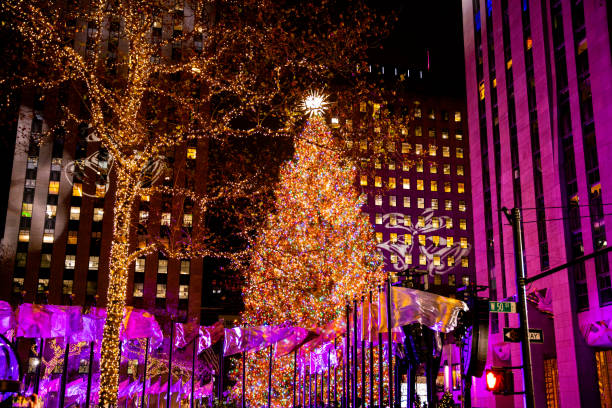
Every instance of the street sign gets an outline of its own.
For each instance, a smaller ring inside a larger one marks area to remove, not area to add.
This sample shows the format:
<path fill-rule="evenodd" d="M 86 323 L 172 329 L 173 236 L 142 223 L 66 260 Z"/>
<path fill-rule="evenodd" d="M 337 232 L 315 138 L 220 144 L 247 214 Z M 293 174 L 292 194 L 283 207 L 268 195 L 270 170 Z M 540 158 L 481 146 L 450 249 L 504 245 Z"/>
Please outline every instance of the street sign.
<path fill-rule="evenodd" d="M 503 330 L 504 338 L 504 342 L 518 343 L 521 342 L 521 336 L 519 328 L 504 328 Z M 539 329 L 529 329 L 529 339 L 531 343 L 536 343 L 541 344 L 544 342 L 543 337 L 543 330 Z"/>
<path fill-rule="evenodd" d="M 516 306 L 516 302 L 503 302 L 489 301 L 489 311 L 491 312 L 506 313 L 517 313 Z"/>

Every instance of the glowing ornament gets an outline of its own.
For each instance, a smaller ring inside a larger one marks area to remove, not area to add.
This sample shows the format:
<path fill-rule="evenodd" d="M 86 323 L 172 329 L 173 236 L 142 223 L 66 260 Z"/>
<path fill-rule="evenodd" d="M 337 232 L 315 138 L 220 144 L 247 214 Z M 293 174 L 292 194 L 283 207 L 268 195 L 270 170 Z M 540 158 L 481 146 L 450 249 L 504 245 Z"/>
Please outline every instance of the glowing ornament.
<path fill-rule="evenodd" d="M 302 108 L 309 117 L 322 116 L 326 109 L 329 104 L 326 95 L 316 90 L 313 90 L 307 95 L 302 104 Z"/>

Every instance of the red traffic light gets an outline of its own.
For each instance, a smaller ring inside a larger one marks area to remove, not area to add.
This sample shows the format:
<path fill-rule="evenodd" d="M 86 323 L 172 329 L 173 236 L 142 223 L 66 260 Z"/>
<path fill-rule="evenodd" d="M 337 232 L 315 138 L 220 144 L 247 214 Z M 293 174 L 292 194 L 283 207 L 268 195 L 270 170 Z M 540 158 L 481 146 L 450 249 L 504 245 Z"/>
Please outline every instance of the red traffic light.
<path fill-rule="evenodd" d="M 513 387 L 514 389 L 513 378 L 512 374 L 509 370 L 502 368 L 492 368 L 486 370 L 485 381 L 486 379 L 486 389 L 493 392 L 495 394 L 510 394 L 514 392 Z"/>

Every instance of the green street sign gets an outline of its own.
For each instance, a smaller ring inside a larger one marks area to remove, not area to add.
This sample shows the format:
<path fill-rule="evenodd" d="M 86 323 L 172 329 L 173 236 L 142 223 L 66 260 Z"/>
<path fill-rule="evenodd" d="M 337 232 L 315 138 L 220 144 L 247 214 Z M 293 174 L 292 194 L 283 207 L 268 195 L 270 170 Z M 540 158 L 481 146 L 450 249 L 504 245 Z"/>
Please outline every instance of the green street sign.
<path fill-rule="evenodd" d="M 489 304 L 489 312 L 506 313 L 517 313 L 516 306 L 516 302 L 502 302 L 490 301 Z"/>

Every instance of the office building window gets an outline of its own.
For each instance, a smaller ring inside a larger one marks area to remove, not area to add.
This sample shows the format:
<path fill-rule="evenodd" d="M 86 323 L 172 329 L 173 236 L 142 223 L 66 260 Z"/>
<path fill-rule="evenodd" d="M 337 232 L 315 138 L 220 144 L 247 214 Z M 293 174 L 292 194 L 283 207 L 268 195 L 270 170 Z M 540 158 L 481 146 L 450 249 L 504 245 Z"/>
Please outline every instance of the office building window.
<path fill-rule="evenodd" d="M 449 193 L 451 192 L 451 182 L 447 181 L 445 182 L 444 183 L 444 192 Z"/>
<path fill-rule="evenodd" d="M 62 289 L 62 294 L 67 295 L 68 295 L 72 294 L 73 290 L 73 280 L 63 280 Z"/>
<path fill-rule="evenodd" d="M 447 129 L 441 131 L 441 138 L 446 140 L 447 139 L 449 138 L 449 133 Z"/>
<path fill-rule="evenodd" d="M 16 254 L 15 263 L 16 267 L 19 268 L 25 268 L 27 259 L 27 253 L 25 252 L 19 252 Z"/>
<path fill-rule="evenodd" d="M 404 226 L 411 226 L 412 224 L 411 220 L 411 216 L 409 215 L 405 215 L 403 216 L 404 222 Z"/>
<path fill-rule="evenodd" d="M 88 269 L 91 270 L 98 270 L 99 264 L 99 256 L 90 256 L 89 258 L 88 265 Z"/>
<path fill-rule="evenodd" d="M 429 155 L 432 156 L 436 156 L 436 154 L 437 146 L 433 145 L 429 145 Z"/>
<path fill-rule="evenodd" d="M 158 273 L 161 274 L 167 274 L 168 272 L 168 260 L 162 259 L 161 258 L 158 262 Z"/>
<path fill-rule="evenodd" d="M 193 215 L 191 214 L 184 214 L 183 217 L 183 227 L 192 227 L 193 223 Z"/>
<path fill-rule="evenodd" d="M 410 254 L 406 254 L 405 257 L 405 264 L 410 265 L 412 264 L 412 255 Z"/>
<path fill-rule="evenodd" d="M 443 174 L 448 175 L 450 175 L 450 171 L 451 169 L 450 164 L 444 164 L 443 167 Z"/>
<path fill-rule="evenodd" d="M 448 285 L 451 286 L 455 286 L 456 278 L 457 277 L 453 274 L 448 274 Z"/>
<path fill-rule="evenodd" d="M 397 224 L 397 218 L 396 214 L 389 214 L 389 224 L 392 226 L 396 226 Z"/>
<path fill-rule="evenodd" d="M 382 205 L 382 195 L 376 195 L 374 198 L 375 205 L 380 206 Z"/>
<path fill-rule="evenodd" d="M 425 221 L 424 216 L 418 216 L 417 221 L 417 227 L 424 227 L 425 225 Z"/>
<path fill-rule="evenodd" d="M 435 247 L 439 246 L 440 241 L 440 237 L 436 235 L 432 235 L 431 238 L 433 243 Z"/>
<path fill-rule="evenodd" d="M 434 255 L 433 258 L 433 262 L 434 266 L 440 266 L 441 264 L 440 259 L 440 255 Z M 436 279 L 433 284 L 437 284 L 439 285 L 441 283 L 439 275 L 435 275 L 435 278 L 437 278 L 438 282 L 436 283 Z"/>
<path fill-rule="evenodd" d="M 395 207 L 396 205 L 396 196 L 390 196 L 389 199 L 389 204 L 391 207 Z"/>
<path fill-rule="evenodd" d="M 402 183 L 403 189 L 410 189 L 410 179 L 408 178 L 403 178 Z"/>
<path fill-rule="evenodd" d="M 171 218 L 171 214 L 168 212 L 163 212 L 161 216 L 161 225 L 164 226 L 170 226 Z"/>
<path fill-rule="evenodd" d="M 360 185 L 363 186 L 367 186 L 368 182 L 367 184 L 367 175 L 361 175 L 360 178 Z"/>
<path fill-rule="evenodd" d="M 96 222 L 102 221 L 104 214 L 104 209 L 102 208 L 94 208 L 93 215 L 93 221 Z"/>
<path fill-rule="evenodd" d="M 102 198 L 105 196 L 106 190 L 106 185 L 104 184 L 97 184 L 96 182 L 96 188 L 95 193 L 96 197 L 101 198 Z"/>
<path fill-rule="evenodd" d="M 421 118 L 422 116 L 422 111 L 420 107 L 415 107 L 414 112 L 415 119 L 416 118 Z"/>
<path fill-rule="evenodd" d="M 455 136 L 457 140 L 463 140 L 463 134 L 460 132 L 456 132 Z"/>
<path fill-rule="evenodd" d="M 418 161 L 416 164 L 416 172 L 421 173 L 423 172 L 423 167 L 424 169 L 423 163 L 422 161 Z"/>
<path fill-rule="evenodd" d="M 446 243 L 447 243 L 447 247 L 452 247 L 453 245 L 453 237 L 451 236 L 447 236 Z"/>
<path fill-rule="evenodd" d="M 54 229 L 45 229 L 43 235 L 43 243 L 53 243 L 54 241 Z"/>
<path fill-rule="evenodd" d="M 402 148 L 401 152 L 405 154 L 410 153 L 411 147 L 410 143 L 402 142 Z"/>
<path fill-rule="evenodd" d="M 190 273 L 190 261 L 188 260 L 182 260 L 180 264 L 180 274 L 183 275 L 189 275 Z"/>
<path fill-rule="evenodd" d="M 391 254 L 390 257 L 390 261 L 392 264 L 396 264 L 398 261 L 397 255 L 395 254 Z"/>
<path fill-rule="evenodd" d="M 466 206 L 465 201 L 460 200 L 459 203 L 459 211 L 461 212 L 465 212 L 466 210 Z"/>
<path fill-rule="evenodd" d="M 418 237 L 418 241 L 420 246 L 425 246 L 426 244 L 426 235 L 422 234 L 419 234 Z"/>
<path fill-rule="evenodd" d="M 76 231 L 70 230 L 69 232 L 68 230 L 67 244 L 74 245 L 76 245 L 78 241 L 78 231 Z"/>
<path fill-rule="evenodd" d="M 454 266 L 455 263 L 454 256 L 450 255 L 447 258 L 447 266 L 451 267 Z"/>
<path fill-rule="evenodd" d="M 468 241 L 466 237 L 461 237 L 460 240 L 460 247 L 463 248 L 467 248 L 468 246 Z"/>
<path fill-rule="evenodd" d="M 417 207 L 420 209 L 424 209 L 425 207 L 425 201 L 423 197 L 418 197 L 417 200 Z"/>
<path fill-rule="evenodd" d="M 446 221 L 446 228 L 448 229 L 452 229 L 453 227 L 453 219 L 451 218 L 447 218 Z"/>
<path fill-rule="evenodd" d="M 379 176 L 375 176 L 375 187 L 382 187 L 382 178 Z"/>
<path fill-rule="evenodd" d="M 432 227 L 435 228 L 439 228 L 440 224 L 440 222 L 439 217 L 432 217 Z"/>
<path fill-rule="evenodd" d="M 464 276 L 462 276 L 462 282 L 463 286 L 469 286 L 470 282 L 470 277 L 466 275 Z"/>
<path fill-rule="evenodd" d="M 49 182 L 49 186 L 48 193 L 50 194 L 57 195 L 59 192 L 59 181 L 51 181 Z"/>
<path fill-rule="evenodd" d="M 34 189 L 36 186 L 36 180 L 34 179 L 26 179 L 25 182 L 25 186 L 26 190 L 27 188 Z"/>
<path fill-rule="evenodd" d="M 466 230 L 467 228 L 467 224 L 466 219 L 460 219 L 459 221 L 460 230 Z"/>
<path fill-rule="evenodd" d="M 452 201 L 450 200 L 445 200 L 445 210 L 450 211 L 452 210 Z"/>
<path fill-rule="evenodd" d="M 462 165 L 458 165 L 456 170 L 456 174 L 460 176 L 463 176 L 464 174 L 464 166 Z"/>
<path fill-rule="evenodd" d="M 37 169 L 38 158 L 34 156 L 30 156 L 27 160 L 27 169 Z"/>
<path fill-rule="evenodd" d="M 430 187 L 432 192 L 434 192 L 438 190 L 438 188 L 437 181 L 433 180 L 431 180 Z"/>
<path fill-rule="evenodd" d="M 159 284 L 158 282 L 157 287 L 156 294 L 156 298 L 161 299 L 162 299 L 166 297 L 166 284 Z"/>
<path fill-rule="evenodd" d="M 456 158 L 463 158 L 463 148 L 457 147 L 456 150 Z"/>
<path fill-rule="evenodd" d="M 196 159 L 197 155 L 197 151 L 196 148 L 190 147 L 191 148 L 187 148 L 187 150 L 186 154 L 188 159 Z"/>
<path fill-rule="evenodd" d="M 43 268 L 50 268 L 51 264 L 51 259 L 52 255 L 47 253 L 43 253 L 42 255 L 41 253 L 41 260 L 40 267 Z"/>
<path fill-rule="evenodd" d="M 141 223 L 142 224 L 147 222 L 149 217 L 149 212 L 147 211 L 140 211 L 139 214 L 139 223 Z"/>
<path fill-rule="evenodd" d="M 430 173 L 432 174 L 436 174 L 437 172 L 437 164 L 433 162 L 431 162 L 430 165 Z"/>
<path fill-rule="evenodd" d="M 375 234 L 376 242 L 378 243 L 382 243 L 383 239 L 383 233 L 381 232 L 376 232 Z"/>
<path fill-rule="evenodd" d="M 412 240 L 412 235 L 410 234 L 404 234 L 404 244 L 407 245 L 412 245 L 413 241 Z"/>
<path fill-rule="evenodd" d="M 467 257 L 462 257 L 461 260 L 461 266 L 465 268 L 467 268 L 469 262 Z"/>
<path fill-rule="evenodd" d="M 417 155 L 421 155 L 423 150 L 423 148 L 422 144 L 416 144 L 415 147 L 415 154 Z"/>
<path fill-rule="evenodd" d="M 425 254 L 419 254 L 419 265 L 426 265 L 427 263 L 427 259 Z"/>
<path fill-rule="evenodd" d="M 144 258 L 137 258 L 135 264 L 135 272 L 144 273 L 145 271 L 146 259 Z"/>
<path fill-rule="evenodd" d="M 142 283 L 134 283 L 133 293 L 133 297 L 139 298 L 144 296 L 144 284 Z"/>
<path fill-rule="evenodd" d="M 29 242 L 29 235 L 30 237 L 29 230 L 27 230 L 23 229 L 19 231 L 19 233 L 18 238 L 19 242 Z"/>
<path fill-rule="evenodd" d="M 410 170 L 411 164 L 410 162 L 406 161 L 402 163 L 402 170 L 406 172 Z"/>
<path fill-rule="evenodd" d="M 458 183 L 457 186 L 457 192 L 460 193 L 464 193 L 465 191 L 464 183 Z"/>
<path fill-rule="evenodd" d="M 438 203 L 438 199 L 436 198 L 432 198 L 431 203 L 431 208 L 434 210 L 438 210 L 439 206 Z"/>
<path fill-rule="evenodd" d="M 388 182 L 389 188 L 396 188 L 396 178 L 394 177 L 389 177 Z"/>
<path fill-rule="evenodd" d="M 72 191 L 72 195 L 76 197 L 81 197 L 83 189 L 82 188 L 82 184 L 80 183 L 74 183 L 73 186 Z"/>
<path fill-rule="evenodd" d="M 461 122 L 461 112 L 457 111 L 458 112 L 455 112 L 454 118 L 455 122 Z"/>
<path fill-rule="evenodd" d="M 26 202 L 22 203 L 22 209 L 21 216 L 29 218 L 32 217 L 33 204 L 31 203 L 24 203 Z"/>
<path fill-rule="evenodd" d="M 406 208 L 410 208 L 411 204 L 411 200 L 410 197 L 404 197 L 403 200 L 403 206 Z"/>
<path fill-rule="evenodd" d="M 188 299 L 189 295 L 189 285 L 179 285 L 179 299 Z"/>
<path fill-rule="evenodd" d="M 444 146 L 443 145 L 442 150 L 443 157 L 447 157 L 446 158 L 450 157 L 450 150 L 449 146 Z"/>
<path fill-rule="evenodd" d="M 382 214 L 380 213 L 376 213 L 375 216 L 375 224 L 379 224 L 378 225 L 382 224 Z"/>
<path fill-rule="evenodd" d="M 421 179 L 417 179 L 417 184 L 416 182 L 417 190 L 422 191 L 424 190 L 424 181 Z"/>
<path fill-rule="evenodd" d="M 70 220 L 73 220 L 78 221 L 80 218 L 80 207 L 71 207 L 70 210 Z"/>
<path fill-rule="evenodd" d="M 397 233 L 391 233 L 390 236 L 390 242 L 394 244 L 397 243 L 398 239 L 398 237 Z"/>
<path fill-rule="evenodd" d="M 436 137 L 436 133 L 435 129 L 428 129 L 428 135 L 430 138 L 434 138 Z"/>

